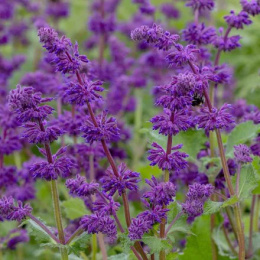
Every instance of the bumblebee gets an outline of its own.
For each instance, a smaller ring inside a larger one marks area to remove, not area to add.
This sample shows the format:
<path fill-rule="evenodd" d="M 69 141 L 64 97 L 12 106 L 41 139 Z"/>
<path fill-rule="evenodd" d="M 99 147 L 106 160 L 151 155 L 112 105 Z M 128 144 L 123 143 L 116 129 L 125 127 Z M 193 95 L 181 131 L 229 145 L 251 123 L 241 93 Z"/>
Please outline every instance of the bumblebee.
<path fill-rule="evenodd" d="M 197 93 L 195 93 L 193 97 L 192 104 L 192 106 L 199 106 L 203 104 L 205 100 L 203 99 L 205 98 Z"/>

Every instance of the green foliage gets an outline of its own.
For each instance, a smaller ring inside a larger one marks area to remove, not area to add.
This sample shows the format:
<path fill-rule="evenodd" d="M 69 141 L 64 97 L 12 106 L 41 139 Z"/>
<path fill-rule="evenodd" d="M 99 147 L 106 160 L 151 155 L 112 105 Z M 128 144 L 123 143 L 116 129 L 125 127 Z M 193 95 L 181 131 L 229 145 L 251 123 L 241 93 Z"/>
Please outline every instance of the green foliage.
<path fill-rule="evenodd" d="M 197 260 L 208 259 L 212 259 L 211 233 L 210 230 L 210 216 L 202 216 L 198 218 L 197 218 L 194 223 L 192 228 L 191 231 L 196 234 L 195 236 L 191 235 L 188 237 L 186 247 L 184 250 L 183 255 L 179 255 L 179 259 L 182 260 Z"/>
<path fill-rule="evenodd" d="M 219 210 L 228 206 L 232 206 L 233 205 L 239 201 L 238 197 L 236 195 L 223 202 L 218 202 L 209 200 L 205 203 L 204 208 L 204 215 L 210 215 L 215 213 L 219 211 Z"/>
<path fill-rule="evenodd" d="M 90 213 L 86 208 L 85 204 L 84 204 L 83 200 L 82 200 L 78 198 L 70 198 L 70 199 L 63 202 L 62 203 L 62 207 L 64 208 L 66 215 L 69 219 L 76 219 L 85 215 L 90 214 Z"/>
<path fill-rule="evenodd" d="M 175 136 L 173 138 L 173 145 L 182 144 L 183 144 L 182 151 L 188 154 L 189 154 L 188 160 L 192 160 L 192 161 L 196 160 L 197 153 L 204 147 L 204 144 L 207 140 L 206 136 L 202 130 L 196 130 L 190 129 L 185 132 L 181 132 Z M 150 136 L 150 138 L 153 142 L 157 142 L 159 144 L 164 148 L 166 148 L 167 144 L 167 137 L 158 134 L 158 132 L 149 130 L 148 132 Z"/>
<path fill-rule="evenodd" d="M 38 242 L 43 243 L 51 243 L 52 239 L 49 236 L 40 226 L 30 219 L 26 219 L 22 224 L 26 224 L 28 233 L 34 237 Z"/>
<path fill-rule="evenodd" d="M 77 237 L 73 239 L 69 245 L 69 253 L 73 253 L 77 255 L 79 255 L 80 251 L 84 251 L 87 245 L 87 244 L 91 237 L 91 235 L 85 232 L 84 233 Z"/>
<path fill-rule="evenodd" d="M 258 180 L 255 174 L 254 169 L 252 166 L 253 165 L 245 165 L 241 168 L 240 177 L 239 188 L 239 192 L 238 196 L 240 201 L 246 199 L 252 195 L 252 191 L 258 186 Z M 235 186 L 236 178 L 236 176 L 235 175 L 232 179 L 233 183 L 233 186 Z"/>
<path fill-rule="evenodd" d="M 257 125 L 252 122 L 254 121 L 246 121 L 236 126 L 229 135 L 228 137 L 226 151 L 227 154 L 232 154 L 234 145 L 238 145 L 239 144 L 244 143 L 249 140 L 256 136 L 257 132 L 260 130 L 260 125 Z"/>
<path fill-rule="evenodd" d="M 123 250 L 123 252 L 127 254 L 128 253 L 132 250 L 131 249 L 130 247 L 134 245 L 134 241 L 131 241 L 129 238 L 127 233 L 123 233 L 119 235 L 120 244 Z"/>
<path fill-rule="evenodd" d="M 169 241 L 159 238 L 155 236 L 144 235 L 142 239 L 143 242 L 149 247 L 151 251 L 150 252 L 151 254 L 156 253 L 158 253 L 163 250 L 168 250 L 172 249 L 172 245 L 169 242 Z"/>
<path fill-rule="evenodd" d="M 108 260 L 129 260 L 130 259 L 130 255 L 128 254 L 121 253 L 123 254 L 119 254 L 108 257 Z"/>
<path fill-rule="evenodd" d="M 253 194 L 260 194 L 260 158 L 256 156 L 255 156 L 252 163 L 252 168 L 253 166 L 254 172 L 255 173 L 257 180 L 258 178 L 257 183 L 258 184 L 256 188 L 254 189 Z"/>

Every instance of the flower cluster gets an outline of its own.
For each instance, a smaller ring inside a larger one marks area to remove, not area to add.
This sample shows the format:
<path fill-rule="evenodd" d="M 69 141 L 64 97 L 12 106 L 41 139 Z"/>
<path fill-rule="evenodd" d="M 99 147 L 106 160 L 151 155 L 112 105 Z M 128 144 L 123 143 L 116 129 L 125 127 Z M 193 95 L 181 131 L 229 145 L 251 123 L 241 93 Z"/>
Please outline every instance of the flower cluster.
<path fill-rule="evenodd" d="M 234 155 L 237 162 L 242 163 L 249 163 L 253 161 L 252 156 L 251 158 L 251 153 L 250 148 L 246 145 L 242 144 L 238 144 L 240 145 L 234 146 Z"/>

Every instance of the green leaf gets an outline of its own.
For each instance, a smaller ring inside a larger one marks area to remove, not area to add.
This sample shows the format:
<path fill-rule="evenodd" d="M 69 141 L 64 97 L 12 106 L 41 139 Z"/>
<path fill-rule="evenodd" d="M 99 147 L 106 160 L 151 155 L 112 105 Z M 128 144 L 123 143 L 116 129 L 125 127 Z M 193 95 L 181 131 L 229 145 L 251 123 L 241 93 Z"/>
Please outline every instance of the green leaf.
<path fill-rule="evenodd" d="M 74 253 L 77 255 L 79 255 L 80 251 L 84 251 L 89 240 L 90 240 L 91 236 L 92 235 L 85 232 L 84 233 L 77 237 L 73 239 L 69 245 L 69 253 L 73 252 Z"/>
<path fill-rule="evenodd" d="M 232 153 L 234 145 L 239 145 L 237 144 L 245 143 L 246 141 L 251 139 L 256 136 L 257 132 L 260 130 L 260 126 L 253 123 L 253 121 L 247 121 L 236 126 L 229 135 L 228 137 L 226 151 L 227 154 Z"/>
<path fill-rule="evenodd" d="M 176 252 L 172 252 L 174 253 L 168 253 L 166 257 L 166 260 L 177 260 L 178 259 L 178 255 L 180 255 Z"/>
<path fill-rule="evenodd" d="M 108 260 L 129 260 L 129 254 L 127 254 L 121 253 L 123 254 L 119 254 L 108 257 Z"/>
<path fill-rule="evenodd" d="M 189 236 L 187 240 L 187 244 L 185 249 L 184 250 L 183 255 L 179 255 L 179 259 L 182 260 L 197 260 L 208 259 L 212 259 L 211 235 L 210 226 L 210 216 L 202 216 L 198 218 L 197 218 L 194 223 L 192 228 L 191 231 L 197 235 L 193 236 Z"/>
<path fill-rule="evenodd" d="M 124 253 L 129 253 L 131 249 L 130 247 L 134 245 L 134 241 L 131 241 L 129 238 L 127 233 L 123 233 L 119 235 L 120 243 L 120 244 L 122 248 Z"/>
<path fill-rule="evenodd" d="M 55 243 L 49 236 L 40 226 L 30 219 L 26 219 L 22 224 L 26 224 L 27 226 L 27 230 L 30 235 L 34 236 L 37 241 L 41 243 L 50 243 L 52 240 Z"/>
<path fill-rule="evenodd" d="M 161 239 L 155 236 L 144 235 L 142 239 L 142 243 L 143 241 L 146 245 L 147 244 L 151 251 L 150 253 L 152 254 L 154 253 L 158 253 L 163 250 L 168 250 L 172 249 L 172 245 L 166 240 Z"/>
<path fill-rule="evenodd" d="M 62 203 L 62 207 L 64 208 L 67 218 L 72 219 L 70 220 L 76 219 L 83 216 L 88 214 L 90 213 L 86 208 L 85 204 L 84 204 L 83 200 L 82 200 L 78 198 L 70 198 L 70 199 L 65 201 Z"/>
<path fill-rule="evenodd" d="M 174 224 L 169 231 L 169 235 L 170 233 L 181 232 L 188 234 L 194 234 L 191 231 L 191 224 L 190 226 L 187 222 L 187 217 L 186 215 L 182 215 Z"/>
<path fill-rule="evenodd" d="M 260 158 L 256 156 L 255 156 L 253 160 L 252 165 L 253 168 L 257 179 L 258 179 L 257 184 L 258 184 L 256 188 L 254 189 L 253 194 L 260 194 Z"/>
<path fill-rule="evenodd" d="M 239 200 L 237 196 L 236 195 L 223 202 L 217 202 L 209 200 L 204 204 L 204 215 L 209 215 L 213 214 L 217 212 L 222 208 L 224 208 L 228 206 L 230 206 L 238 202 Z"/>
<path fill-rule="evenodd" d="M 181 212 L 182 208 L 180 204 L 179 205 L 176 201 L 172 203 L 167 207 L 169 210 L 169 211 L 167 215 L 167 219 L 168 221 L 166 222 L 171 223 L 173 220 L 177 215 L 177 214 Z"/>
<path fill-rule="evenodd" d="M 173 145 L 182 144 L 183 144 L 183 146 L 181 150 L 186 153 L 189 154 L 188 160 L 196 160 L 197 153 L 204 147 L 204 143 L 207 141 L 206 137 L 203 131 L 199 130 L 197 130 L 189 129 L 189 130 L 185 132 L 181 132 L 175 136 L 174 135 L 173 141 Z M 149 134 L 151 139 L 159 144 L 164 148 L 166 148 L 167 144 L 167 137 L 164 136 L 157 133 L 159 132 L 155 131 L 151 131 L 150 129 Z"/>
<path fill-rule="evenodd" d="M 252 191 L 257 187 L 258 183 L 258 181 L 255 174 L 254 169 L 252 166 L 253 165 L 244 165 L 241 169 L 240 175 L 239 188 L 239 195 L 238 193 L 239 200 L 243 200 L 251 196 L 252 195 Z M 235 187 L 236 177 L 236 176 L 235 176 L 232 178 L 233 184 Z"/>

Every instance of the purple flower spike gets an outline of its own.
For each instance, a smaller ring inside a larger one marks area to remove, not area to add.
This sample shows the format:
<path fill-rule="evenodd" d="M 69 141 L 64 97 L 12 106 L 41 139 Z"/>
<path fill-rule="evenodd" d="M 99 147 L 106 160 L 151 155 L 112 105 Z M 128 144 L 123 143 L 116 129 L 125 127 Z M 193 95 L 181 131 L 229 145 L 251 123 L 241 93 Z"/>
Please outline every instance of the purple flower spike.
<path fill-rule="evenodd" d="M 127 167 L 125 163 L 121 163 L 118 168 L 119 177 L 115 176 L 113 171 L 111 167 L 108 168 L 106 172 L 104 177 L 101 180 L 102 185 L 103 189 L 105 192 L 109 192 L 109 196 L 113 196 L 117 190 L 120 196 L 121 196 L 123 192 L 127 189 L 137 191 L 138 187 L 137 188 L 137 184 L 140 180 L 139 179 L 139 173 L 131 171 L 132 170 L 127 169 Z"/>
<path fill-rule="evenodd" d="M 226 16 L 224 17 L 227 23 L 230 27 L 233 27 L 237 29 L 243 29 L 243 26 L 245 25 L 249 25 L 253 22 L 249 19 L 247 12 L 243 11 L 241 11 L 237 16 L 233 10 L 232 9 L 229 16 Z"/>
<path fill-rule="evenodd" d="M 260 14 L 260 4 L 259 0 L 241 0 L 240 2 L 242 6 L 244 11 L 245 11 L 249 14 L 253 16 Z"/>
<path fill-rule="evenodd" d="M 176 50 L 169 54 L 166 58 L 170 66 L 176 66 L 181 67 L 189 62 L 192 62 L 196 60 L 196 54 L 199 53 L 199 49 L 198 48 L 197 50 L 195 45 L 189 45 L 185 46 L 185 47 L 179 44 L 178 44 L 174 47 L 176 47 Z"/>
<path fill-rule="evenodd" d="M 201 10 L 199 11 L 206 10 L 212 10 L 214 7 L 214 0 L 189 0 L 187 4 L 185 5 L 191 7 L 195 10 Z"/>
<path fill-rule="evenodd" d="M 65 92 L 64 98 L 71 104 L 82 105 L 86 104 L 86 102 L 90 102 L 98 100 L 103 98 L 96 92 L 102 92 L 104 89 L 101 87 L 103 83 L 104 82 L 98 81 L 93 82 L 86 80 L 83 85 L 83 86 L 77 83 L 70 82 Z"/>
<path fill-rule="evenodd" d="M 136 217 L 138 218 L 136 218 L 133 219 L 131 224 L 129 228 L 129 236 L 130 240 L 134 240 L 141 239 L 144 233 L 148 232 L 151 228 L 152 227 L 150 221 L 146 221 L 145 219 Z"/>
<path fill-rule="evenodd" d="M 251 163 L 253 160 L 251 156 L 250 155 L 252 154 L 250 148 L 246 145 L 242 144 L 238 144 L 240 145 L 234 146 L 234 154 L 237 162 L 242 163 Z"/>
<path fill-rule="evenodd" d="M 118 140 L 119 136 L 119 129 L 117 126 L 116 119 L 112 117 L 108 118 L 107 117 L 107 112 L 103 112 L 102 114 L 97 117 L 97 122 L 98 126 L 95 126 L 93 122 L 92 122 L 90 117 L 85 123 L 85 125 L 81 127 L 81 131 L 85 134 L 81 137 L 85 138 L 86 142 L 88 143 L 92 143 L 95 141 L 105 140 L 107 141 L 114 140 Z"/>
<path fill-rule="evenodd" d="M 120 205 L 120 203 L 114 201 L 112 197 L 108 196 L 105 194 L 102 195 L 109 201 L 105 201 L 104 198 L 100 198 L 93 203 L 93 211 L 99 212 L 103 214 L 112 215 L 114 215 L 117 210 L 119 209 Z"/>
<path fill-rule="evenodd" d="M 66 186 L 69 190 L 69 192 L 72 196 L 85 197 L 95 194 L 99 187 L 99 184 L 94 182 L 88 183 L 86 182 L 86 178 L 82 176 L 78 175 L 77 175 L 75 179 L 68 179 L 66 182 Z"/>
<path fill-rule="evenodd" d="M 221 129 L 223 128 L 226 129 L 230 128 L 234 122 L 234 120 L 232 116 L 229 112 L 231 105 L 227 104 L 224 104 L 220 109 L 212 108 L 211 113 L 207 107 L 201 109 L 201 114 L 197 116 L 197 120 L 199 128 L 203 128 L 208 131 L 208 130 Z"/>
<path fill-rule="evenodd" d="M 98 213 L 96 213 L 92 215 L 85 216 L 81 219 L 80 223 L 84 230 L 85 229 L 88 233 L 93 234 L 98 233 L 100 232 L 108 236 L 109 240 L 112 242 L 114 242 L 116 240 L 117 236 L 117 230 L 116 225 L 114 220 L 108 216 Z"/>
<path fill-rule="evenodd" d="M 143 197 L 149 199 L 151 204 L 156 205 L 168 205 L 171 201 L 172 203 L 174 196 L 175 198 L 176 191 L 176 187 L 173 183 L 169 182 L 165 182 L 159 183 L 155 177 L 153 175 L 151 180 L 146 179 L 146 183 L 151 187 L 151 190 L 145 193 L 144 193 Z"/>
<path fill-rule="evenodd" d="M 232 36 L 225 39 L 223 36 L 220 36 L 216 37 L 213 43 L 213 44 L 215 47 L 220 49 L 224 51 L 231 51 L 237 48 L 241 47 L 239 40 L 242 38 L 238 35 L 234 35 L 236 36 Z"/>
<path fill-rule="evenodd" d="M 187 166 L 187 162 L 183 159 L 188 157 L 187 153 L 183 153 L 179 151 L 175 151 L 181 149 L 182 145 L 181 144 L 173 147 L 172 148 L 171 150 L 176 152 L 171 152 L 171 153 L 167 155 L 165 151 L 161 146 L 156 143 L 152 143 L 152 147 L 156 148 L 154 149 L 149 150 L 150 155 L 148 156 L 148 160 L 152 161 L 151 162 L 150 166 L 158 165 L 159 168 L 163 170 L 171 170 L 180 171 L 178 170 L 183 169 Z"/>

